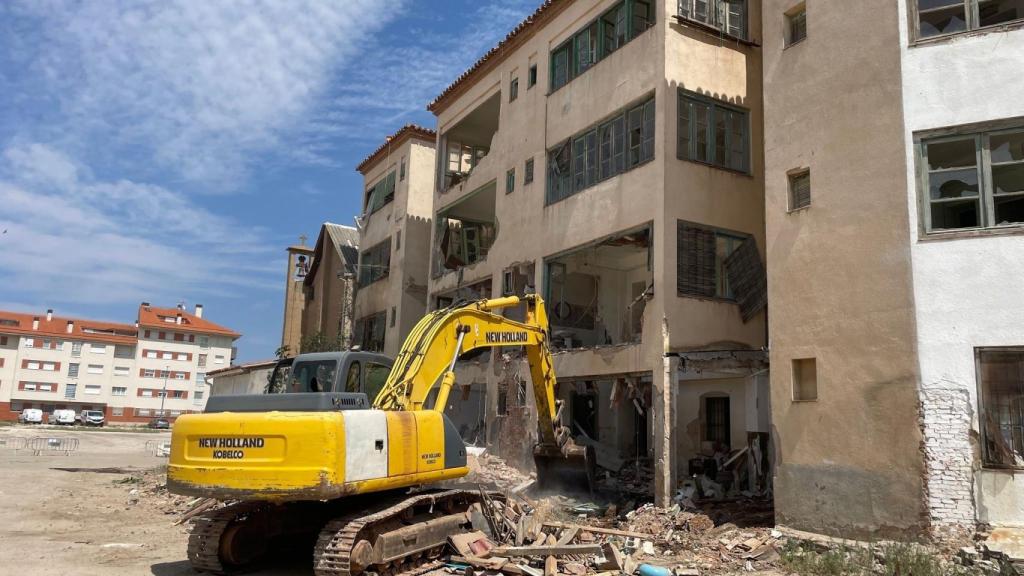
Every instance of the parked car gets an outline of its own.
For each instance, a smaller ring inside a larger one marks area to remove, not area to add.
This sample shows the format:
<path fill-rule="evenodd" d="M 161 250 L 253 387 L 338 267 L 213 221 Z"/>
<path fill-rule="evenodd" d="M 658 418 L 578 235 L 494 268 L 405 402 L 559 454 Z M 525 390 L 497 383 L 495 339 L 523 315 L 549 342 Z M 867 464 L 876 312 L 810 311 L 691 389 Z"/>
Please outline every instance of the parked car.
<path fill-rule="evenodd" d="M 83 410 L 79 417 L 81 424 L 88 426 L 103 426 L 105 423 L 104 412 L 96 410 Z"/>
<path fill-rule="evenodd" d="M 67 425 L 74 425 L 76 422 L 76 415 L 74 410 L 64 409 L 58 409 L 51 413 L 48 418 L 48 424 Z"/>
<path fill-rule="evenodd" d="M 22 423 L 39 424 L 43 423 L 43 413 L 41 409 L 33 408 L 26 408 L 21 411 L 19 415 L 19 422 Z"/>
<path fill-rule="evenodd" d="M 149 428 L 160 429 L 170 429 L 170 422 L 165 418 L 157 418 L 153 418 L 153 419 L 149 421 L 148 426 Z"/>

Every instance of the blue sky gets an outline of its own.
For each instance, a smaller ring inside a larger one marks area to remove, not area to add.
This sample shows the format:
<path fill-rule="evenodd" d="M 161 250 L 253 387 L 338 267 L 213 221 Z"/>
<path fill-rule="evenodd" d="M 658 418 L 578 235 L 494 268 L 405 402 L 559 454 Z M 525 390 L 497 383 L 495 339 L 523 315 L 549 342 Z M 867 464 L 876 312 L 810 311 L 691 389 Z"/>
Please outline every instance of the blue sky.
<path fill-rule="evenodd" d="M 53 308 L 60 315 L 133 322 L 139 302 L 205 304 L 207 318 L 242 332 L 239 360 L 270 357 L 280 341 L 286 247 L 304 233 L 313 241 L 323 220 L 350 225 L 358 212 L 362 181 L 354 167 L 392 131 L 411 121 L 433 127 L 427 103 L 535 8 L 540 0 L 224 0 L 133 0 L 5 0 L 0 6 L 0 309 L 32 312 Z"/>

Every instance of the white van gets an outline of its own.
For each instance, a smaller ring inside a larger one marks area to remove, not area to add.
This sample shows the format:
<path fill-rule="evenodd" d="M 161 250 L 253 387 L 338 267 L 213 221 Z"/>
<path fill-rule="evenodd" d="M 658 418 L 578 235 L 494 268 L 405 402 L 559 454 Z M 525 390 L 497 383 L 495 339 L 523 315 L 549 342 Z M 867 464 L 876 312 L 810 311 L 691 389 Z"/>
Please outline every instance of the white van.
<path fill-rule="evenodd" d="M 76 415 L 74 410 L 64 409 L 58 409 L 49 415 L 48 424 L 69 425 L 74 425 L 76 422 Z"/>
<path fill-rule="evenodd" d="M 24 423 L 42 424 L 43 420 L 43 413 L 41 409 L 35 408 L 26 408 L 21 411 L 19 415 L 19 422 Z"/>

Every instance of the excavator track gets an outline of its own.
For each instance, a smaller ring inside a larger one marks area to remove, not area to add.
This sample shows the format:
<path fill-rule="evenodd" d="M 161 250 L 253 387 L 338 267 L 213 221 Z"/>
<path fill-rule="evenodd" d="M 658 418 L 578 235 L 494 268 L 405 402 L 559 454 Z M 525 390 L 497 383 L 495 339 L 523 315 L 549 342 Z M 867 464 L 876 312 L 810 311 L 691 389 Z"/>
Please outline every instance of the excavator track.
<path fill-rule="evenodd" d="M 426 507 L 428 512 L 435 515 L 465 512 L 472 504 L 480 501 L 480 492 L 468 490 L 449 490 L 419 494 L 381 502 L 382 509 L 369 513 L 365 510 L 341 516 L 328 522 L 320 532 L 314 551 L 314 572 L 316 576 L 356 576 L 365 571 L 372 571 L 384 576 L 399 576 L 419 573 L 444 546 L 444 541 L 438 542 L 436 538 L 398 558 L 391 557 L 385 562 L 373 562 L 368 546 L 372 546 L 376 531 L 386 524 L 412 515 Z"/>
<path fill-rule="evenodd" d="M 188 558 L 193 568 L 199 571 L 215 574 L 227 574 L 231 572 L 232 566 L 226 564 L 222 559 L 223 552 L 221 548 L 224 534 L 234 522 L 245 519 L 265 506 L 262 502 L 244 502 L 230 505 L 213 511 L 207 512 L 195 518 L 193 527 L 189 537 L 187 551 Z"/>

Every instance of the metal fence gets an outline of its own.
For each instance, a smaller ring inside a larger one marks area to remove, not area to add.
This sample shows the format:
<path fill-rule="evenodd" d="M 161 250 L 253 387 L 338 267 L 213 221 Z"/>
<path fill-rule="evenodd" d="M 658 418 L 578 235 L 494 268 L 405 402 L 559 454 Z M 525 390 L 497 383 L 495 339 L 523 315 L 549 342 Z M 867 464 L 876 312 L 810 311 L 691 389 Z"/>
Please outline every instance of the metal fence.
<path fill-rule="evenodd" d="M 38 456 L 46 452 L 64 452 L 67 456 L 72 452 L 77 450 L 79 445 L 79 439 L 67 437 L 35 437 L 30 440 L 28 444 L 34 455 Z"/>
<path fill-rule="evenodd" d="M 0 449 L 8 449 L 18 451 L 26 448 L 28 443 L 27 439 L 19 437 L 10 437 L 8 438 L 0 438 Z"/>
<path fill-rule="evenodd" d="M 163 440 L 148 440 L 145 445 L 145 451 L 156 457 L 169 457 L 171 442 Z"/>

